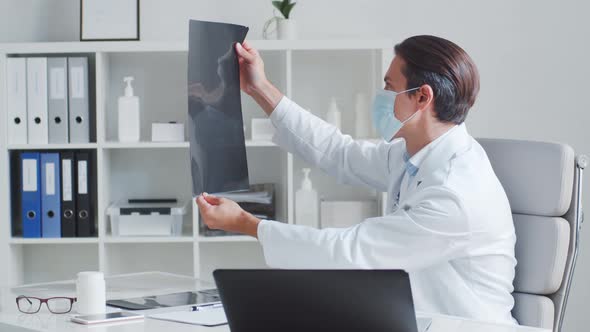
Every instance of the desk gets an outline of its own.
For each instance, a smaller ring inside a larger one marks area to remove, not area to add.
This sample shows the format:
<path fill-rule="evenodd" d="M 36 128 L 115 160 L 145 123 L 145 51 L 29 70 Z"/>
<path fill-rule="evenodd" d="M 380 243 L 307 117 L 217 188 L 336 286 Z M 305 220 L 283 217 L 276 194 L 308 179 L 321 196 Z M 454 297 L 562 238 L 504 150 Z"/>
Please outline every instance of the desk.
<path fill-rule="evenodd" d="M 216 327 L 205 327 L 158 320 L 147 318 L 142 321 L 101 324 L 90 327 L 70 322 L 69 315 L 55 315 L 48 312 L 44 306 L 38 314 L 24 314 L 17 311 L 15 297 L 25 290 L 37 292 L 34 294 L 27 293 L 23 295 L 37 295 L 42 296 L 54 294 L 64 296 L 73 296 L 73 280 L 54 283 L 31 285 L 26 289 L 4 289 L 0 291 L 0 332 L 29 332 L 36 331 L 59 332 L 155 332 L 167 331 L 184 332 L 230 332 L 227 325 Z M 107 278 L 107 299 L 116 298 L 163 294 L 175 292 L 211 288 L 215 285 L 188 277 L 174 275 L 156 272 L 141 274 L 131 274 Z M 498 324 L 448 316 L 418 313 L 419 316 L 427 316 L 432 318 L 432 324 L 427 332 L 470 332 L 474 331 L 483 332 L 552 332 L 549 330 Z M 159 309 L 143 311 L 144 315 L 159 312 L 180 310 L 178 307 L 171 309 Z M 142 279 L 144 284 L 136 282 L 137 278 Z"/>

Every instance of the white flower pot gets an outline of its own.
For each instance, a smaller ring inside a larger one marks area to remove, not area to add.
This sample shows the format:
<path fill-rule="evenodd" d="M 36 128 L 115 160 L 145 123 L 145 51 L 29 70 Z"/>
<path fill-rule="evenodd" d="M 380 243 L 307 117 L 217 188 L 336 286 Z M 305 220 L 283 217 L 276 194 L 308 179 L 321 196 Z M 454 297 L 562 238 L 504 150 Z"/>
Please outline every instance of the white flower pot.
<path fill-rule="evenodd" d="M 292 19 L 286 19 L 282 18 L 278 20 L 277 27 L 277 38 L 283 40 L 292 40 L 297 39 L 296 21 Z"/>

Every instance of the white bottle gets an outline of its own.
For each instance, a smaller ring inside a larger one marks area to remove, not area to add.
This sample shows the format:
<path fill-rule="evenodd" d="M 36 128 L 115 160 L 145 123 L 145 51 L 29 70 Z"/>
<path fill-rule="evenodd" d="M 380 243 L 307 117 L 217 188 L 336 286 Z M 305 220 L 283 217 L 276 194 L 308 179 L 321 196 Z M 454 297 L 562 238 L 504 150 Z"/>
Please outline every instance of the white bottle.
<path fill-rule="evenodd" d="M 133 89 L 131 82 L 135 79 L 132 77 L 125 77 L 124 81 L 126 84 L 124 96 L 118 98 L 118 140 L 121 142 L 140 142 L 140 121 L 139 98 L 133 94 Z"/>
<path fill-rule="evenodd" d="M 339 110 L 337 105 L 336 100 L 333 96 L 330 103 L 329 109 L 326 116 L 326 121 L 331 124 L 335 126 L 341 130 L 341 114 Z"/>
<path fill-rule="evenodd" d="M 317 192 L 313 189 L 311 180 L 309 178 L 310 168 L 304 168 L 303 171 L 304 175 L 304 179 L 302 180 L 301 187 L 296 193 L 295 200 L 295 223 L 298 225 L 310 226 L 315 228 L 319 228 L 319 219 L 318 196 Z"/>
<path fill-rule="evenodd" d="M 371 138 L 371 132 L 370 115 L 368 111 L 368 104 L 367 95 L 364 93 L 357 93 L 355 99 L 355 137 L 361 139 Z"/>

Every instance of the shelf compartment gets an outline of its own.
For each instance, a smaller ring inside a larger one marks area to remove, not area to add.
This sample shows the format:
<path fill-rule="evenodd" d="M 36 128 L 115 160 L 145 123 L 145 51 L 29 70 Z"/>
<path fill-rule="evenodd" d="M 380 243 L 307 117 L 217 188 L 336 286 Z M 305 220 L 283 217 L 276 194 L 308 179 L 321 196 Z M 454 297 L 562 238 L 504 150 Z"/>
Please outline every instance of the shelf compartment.
<path fill-rule="evenodd" d="M 22 238 L 22 217 L 21 188 L 22 184 L 20 164 L 20 150 L 10 150 L 8 154 L 9 155 L 10 175 L 10 195 L 9 199 L 10 205 L 11 234 L 14 239 L 21 239 L 26 242 L 30 240 L 35 240 L 52 241 L 55 239 L 47 238 Z M 98 228 L 97 193 L 99 170 L 100 168 L 97 162 L 97 150 L 89 149 L 74 149 L 78 151 L 88 152 L 90 156 L 89 167 L 89 185 L 90 203 L 94 225 L 95 233 L 91 236 L 96 237 L 98 233 Z M 65 241 L 78 238 L 57 238 L 58 241 Z M 33 150 L 43 152 L 45 149 L 35 149 Z M 50 150 L 54 153 L 59 152 L 58 150 Z"/>
<path fill-rule="evenodd" d="M 63 245 L 50 244 L 44 243 L 44 244 L 20 246 L 20 250 L 22 257 L 23 279 L 25 284 L 33 283 L 75 279 L 78 272 L 83 271 L 99 271 L 98 245 L 89 243 L 81 244 L 77 244 L 76 247 L 72 247 L 72 243 L 65 243 L 64 241 Z"/>
<path fill-rule="evenodd" d="M 193 275 L 193 247 L 191 242 L 185 243 L 106 243 L 105 248 L 106 256 L 105 267 L 107 275 L 152 271 L 159 271 L 184 275 Z"/>
<path fill-rule="evenodd" d="M 324 120 L 331 104 L 331 99 L 335 98 L 339 110 L 341 114 L 341 129 L 342 133 L 354 136 L 356 117 L 355 106 L 357 93 L 365 93 L 368 99 L 366 109 L 362 112 L 368 123 L 371 123 L 370 104 L 376 89 L 383 86 L 383 76 L 375 74 L 379 52 L 372 50 L 357 50 L 342 52 L 328 50 L 321 51 L 300 50 L 302 51 L 293 51 L 292 61 L 293 73 L 292 81 L 293 91 L 293 101 Z M 318 93 L 318 85 L 309 82 L 327 82 L 331 83 L 321 85 L 321 93 Z M 376 137 L 374 132 L 371 136 Z"/>
<path fill-rule="evenodd" d="M 113 203 L 132 198 L 175 198 L 187 204 L 186 214 L 183 218 L 183 235 L 192 235 L 192 184 L 189 166 L 189 149 L 110 149 L 103 151 L 103 168 L 109 170 L 109 174 L 103 178 L 104 193 L 102 198 L 103 210 L 99 212 L 104 221 L 104 234 L 111 235 L 110 220 L 106 213 L 107 208 Z"/>

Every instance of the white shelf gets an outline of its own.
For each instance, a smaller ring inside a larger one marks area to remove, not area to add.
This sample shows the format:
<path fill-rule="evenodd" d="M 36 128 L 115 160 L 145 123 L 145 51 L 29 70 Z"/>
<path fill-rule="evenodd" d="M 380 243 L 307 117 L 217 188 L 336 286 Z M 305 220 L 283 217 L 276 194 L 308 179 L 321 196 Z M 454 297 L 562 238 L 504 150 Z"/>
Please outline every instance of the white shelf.
<path fill-rule="evenodd" d="M 135 143 L 113 142 L 107 142 L 101 145 L 104 149 L 145 149 L 168 148 L 189 148 L 190 146 L 189 142 L 139 142 Z M 273 147 L 277 145 L 270 141 L 250 140 L 245 140 L 246 147 Z"/>
<path fill-rule="evenodd" d="M 107 142 L 101 145 L 104 149 L 139 149 L 146 148 L 144 149 L 157 148 L 189 148 L 189 142 L 138 142 L 134 143 L 116 142 Z"/>
<path fill-rule="evenodd" d="M 191 236 L 171 236 L 167 237 L 161 236 L 162 237 L 153 236 L 131 237 L 105 236 L 104 243 L 190 243 L 194 242 L 194 238 Z"/>
<path fill-rule="evenodd" d="M 10 244 L 88 244 L 99 243 L 98 238 L 94 237 L 90 238 L 10 238 Z"/>
<path fill-rule="evenodd" d="M 145 52 L 188 52 L 188 41 L 164 41 L 160 42 L 156 41 L 124 41 L 122 42 L 54 42 L 32 43 L 8 43 L 0 44 L 0 53 L 15 54 L 40 54 L 63 53 L 92 53 L 99 52 L 122 53 Z M 292 41 L 280 40 L 247 40 L 251 45 L 260 50 L 350 50 L 393 49 L 393 43 L 389 40 L 365 40 L 338 39 L 334 40 L 296 40 Z"/>
<path fill-rule="evenodd" d="M 80 143 L 82 144 L 74 143 L 69 143 L 71 144 L 65 143 L 67 144 L 12 144 L 8 146 L 8 150 L 53 150 L 76 149 L 96 149 L 98 144 L 94 143 Z"/>
<path fill-rule="evenodd" d="M 201 243 L 213 243 L 236 242 L 257 242 L 259 241 L 255 238 L 250 236 L 232 235 L 227 235 L 229 236 L 209 236 L 211 237 L 203 236 L 198 236 L 197 241 Z"/>

